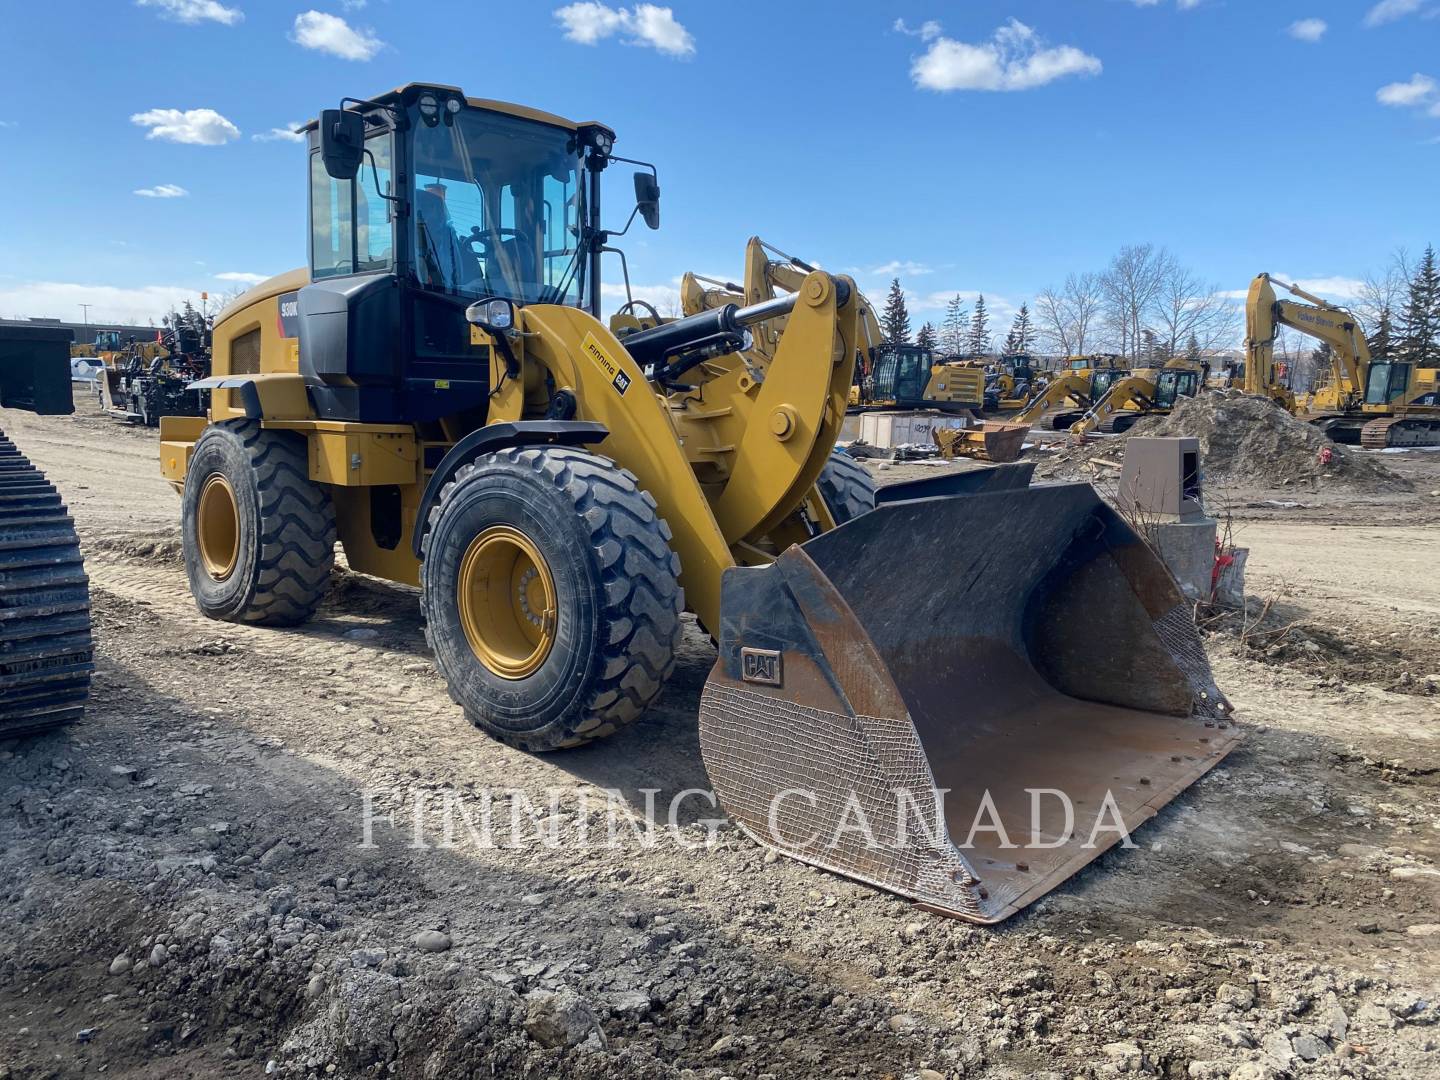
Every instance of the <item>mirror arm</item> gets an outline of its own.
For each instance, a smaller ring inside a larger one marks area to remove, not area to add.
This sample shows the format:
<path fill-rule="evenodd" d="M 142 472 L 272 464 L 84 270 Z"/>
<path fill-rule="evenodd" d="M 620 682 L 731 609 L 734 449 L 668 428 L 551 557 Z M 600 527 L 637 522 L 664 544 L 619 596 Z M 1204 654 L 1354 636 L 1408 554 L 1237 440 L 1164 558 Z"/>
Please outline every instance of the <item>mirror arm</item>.
<path fill-rule="evenodd" d="M 622 266 L 622 272 L 628 303 L 634 303 L 628 271 L 628 263 L 624 251 L 619 248 L 609 246 L 603 243 L 596 250 L 600 253 L 613 253 L 619 255 Z M 632 220 L 634 215 L 632 212 Z"/>
<path fill-rule="evenodd" d="M 402 196 L 387 194 L 380 190 L 378 179 L 378 168 L 373 153 L 366 147 L 363 152 L 365 156 L 369 161 L 372 172 L 372 181 L 377 197 L 397 204 L 403 202 Z"/>

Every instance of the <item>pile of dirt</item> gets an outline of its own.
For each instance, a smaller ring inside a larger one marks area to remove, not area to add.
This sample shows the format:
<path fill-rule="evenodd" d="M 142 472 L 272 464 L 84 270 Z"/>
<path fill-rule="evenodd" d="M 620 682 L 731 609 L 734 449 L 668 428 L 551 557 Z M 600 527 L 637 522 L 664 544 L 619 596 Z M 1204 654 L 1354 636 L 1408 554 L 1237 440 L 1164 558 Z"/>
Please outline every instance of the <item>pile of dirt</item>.
<path fill-rule="evenodd" d="M 1199 438 L 1206 479 L 1212 484 L 1232 484 L 1263 488 L 1330 485 L 1366 492 L 1410 491 L 1413 486 L 1374 457 L 1332 442 L 1318 429 L 1265 399 L 1234 392 L 1223 392 L 1182 399 L 1169 416 L 1144 419 L 1123 436 L 1068 445 L 1038 469 L 1043 476 L 1089 478 L 1097 465 L 1123 462 L 1124 443 L 1131 436 Z"/>

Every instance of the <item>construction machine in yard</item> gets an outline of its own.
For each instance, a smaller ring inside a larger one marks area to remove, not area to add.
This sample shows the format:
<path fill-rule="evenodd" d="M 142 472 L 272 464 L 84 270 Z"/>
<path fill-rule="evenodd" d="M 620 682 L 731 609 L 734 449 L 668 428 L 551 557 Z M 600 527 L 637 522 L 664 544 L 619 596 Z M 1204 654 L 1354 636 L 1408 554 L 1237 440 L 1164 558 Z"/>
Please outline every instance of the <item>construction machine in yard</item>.
<path fill-rule="evenodd" d="M 1262 272 L 1253 280 L 1246 301 L 1245 393 L 1268 397 L 1317 426 L 1335 442 L 1357 444 L 1369 449 L 1440 445 L 1440 369 L 1420 367 L 1402 359 L 1373 360 L 1363 331 L 1351 312 Z M 1277 376 L 1273 349 L 1279 328 L 1287 326 L 1330 345 L 1331 369 L 1328 379 L 1317 391 L 1299 400 Z M 1275 285 L 1306 302 L 1276 298 Z"/>
<path fill-rule="evenodd" d="M 83 711 L 94 667 L 88 582 L 74 525 L 58 492 L 0 430 L 0 740 L 38 733 L 77 719 Z M 73 412 L 69 346 L 74 332 L 56 327 L 0 326 L 0 408 L 61 415 Z"/>
<path fill-rule="evenodd" d="M 1203 389 L 1204 371 L 1198 363 L 1178 359 L 1159 369 L 1142 369 L 1131 372 L 1113 382 L 1105 393 L 1090 406 L 1069 428 L 1071 434 L 1084 436 L 1098 431 L 1105 434 L 1122 434 L 1146 417 L 1168 415 L 1180 397 L 1193 397 Z"/>
<path fill-rule="evenodd" d="M 192 384 L 210 375 L 210 327 L 208 318 L 186 301 L 182 308 L 166 315 L 154 342 L 140 343 L 132 341 L 118 353 L 106 355 L 98 386 L 102 408 L 116 418 L 148 427 L 157 427 L 162 416 L 204 416 L 207 407 L 206 391 L 191 389 Z"/>
<path fill-rule="evenodd" d="M 1130 377 L 1131 372 L 1123 368 L 1106 366 L 1089 369 L 1086 373 L 1061 372 L 1051 379 L 1031 397 L 1022 409 L 1010 418 L 1011 422 L 1034 426 L 1043 420 L 1052 430 L 1067 431 L 1116 385 Z M 1072 408 L 1061 408 L 1069 403 Z"/>
<path fill-rule="evenodd" d="M 475 727 L 526 752 L 579 746 L 633 724 L 655 700 L 673 670 L 686 608 L 719 645 L 700 703 L 700 752 L 722 805 L 753 838 L 792 857 L 893 891 L 955 916 L 992 923 L 1032 902 L 1096 857 L 1216 763 L 1237 737 L 1184 600 L 1158 558 L 1086 484 L 1028 488 L 1028 466 L 1002 466 L 939 478 L 844 504 L 821 493 L 863 340 L 859 293 L 848 278 L 810 270 L 784 295 L 759 304 L 726 304 L 675 320 L 600 317 L 600 257 L 622 233 L 601 226 L 601 175 L 617 161 L 612 130 L 434 85 L 413 85 L 326 111 L 307 127 L 311 263 L 242 295 L 216 320 L 209 417 L 161 420 L 161 471 L 180 490 L 185 567 L 199 610 L 217 619 L 283 626 L 306 620 L 325 590 L 337 537 L 353 570 L 419 586 L 427 638 L 452 695 Z M 635 162 L 636 213 L 657 227 L 659 189 L 653 167 Z M 979 807 L 1028 843 L 1014 848 L 992 830 L 970 828 Z M 843 826 L 859 812 L 882 843 L 869 845 Z M 1102 806 L 1114 826 L 1094 831 L 1076 818 Z M 946 575 L 906 573 L 944 552 Z"/>

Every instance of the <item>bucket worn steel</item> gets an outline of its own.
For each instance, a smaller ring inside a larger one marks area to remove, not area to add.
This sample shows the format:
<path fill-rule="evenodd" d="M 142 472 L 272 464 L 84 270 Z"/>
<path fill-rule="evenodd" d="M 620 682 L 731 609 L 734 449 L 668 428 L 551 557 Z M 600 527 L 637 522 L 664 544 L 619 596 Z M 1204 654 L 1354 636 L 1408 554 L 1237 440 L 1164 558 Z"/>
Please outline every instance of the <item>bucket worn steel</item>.
<path fill-rule="evenodd" d="M 730 569 L 723 579 L 719 658 L 702 697 L 700 737 L 706 767 L 725 808 L 756 840 L 800 860 L 899 893 L 940 912 L 983 923 L 1000 921 L 1043 895 L 1123 838 L 1219 761 L 1237 741 L 1228 704 L 1214 683 L 1187 604 L 1158 558 L 1088 484 L 1069 484 L 893 502 L 784 553 L 767 567 Z"/>

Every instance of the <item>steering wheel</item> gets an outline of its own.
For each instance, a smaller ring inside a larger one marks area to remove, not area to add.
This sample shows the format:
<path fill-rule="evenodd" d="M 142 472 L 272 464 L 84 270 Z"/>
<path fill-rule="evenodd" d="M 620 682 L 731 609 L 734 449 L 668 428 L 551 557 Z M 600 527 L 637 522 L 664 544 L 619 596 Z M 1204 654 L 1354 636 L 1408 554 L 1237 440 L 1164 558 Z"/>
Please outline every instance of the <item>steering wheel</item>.
<path fill-rule="evenodd" d="M 470 234 L 464 238 L 464 243 L 471 247 L 472 253 L 478 244 L 488 249 L 491 242 L 491 233 L 501 239 L 518 237 L 522 235 L 520 231 L 512 228 L 506 228 L 482 229 L 478 226 L 472 226 Z"/>
<path fill-rule="evenodd" d="M 616 315 L 622 315 L 631 314 L 633 309 L 641 307 L 648 309 L 651 320 L 657 326 L 661 323 L 661 319 L 656 308 L 649 301 L 633 300 L 628 301 L 617 310 Z"/>

